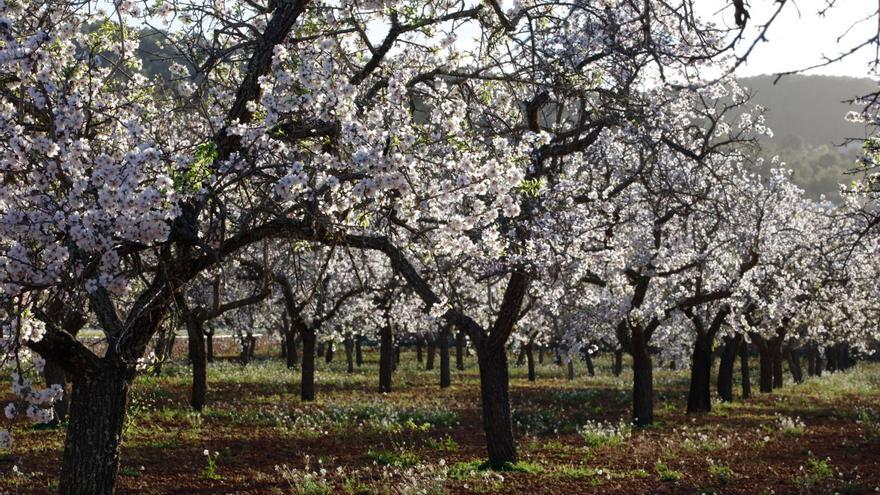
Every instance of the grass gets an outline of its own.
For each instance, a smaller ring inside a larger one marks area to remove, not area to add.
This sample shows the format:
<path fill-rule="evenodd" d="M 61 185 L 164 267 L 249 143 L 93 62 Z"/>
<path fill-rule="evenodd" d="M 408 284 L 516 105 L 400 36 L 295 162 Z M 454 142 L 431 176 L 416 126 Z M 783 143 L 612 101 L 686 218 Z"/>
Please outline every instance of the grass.
<path fill-rule="evenodd" d="M 736 491 L 758 493 L 789 484 L 795 490 L 858 491 L 880 485 L 880 474 L 863 467 L 857 475 L 841 466 L 844 475 L 835 476 L 826 457 L 838 460 L 844 447 L 852 458 L 880 433 L 880 364 L 862 364 L 852 371 L 807 380 L 803 385 L 790 384 L 768 396 L 757 393 L 752 400 L 714 405 L 712 414 L 684 415 L 688 371 L 655 370 L 657 420 L 653 428 L 631 432 L 628 422 L 631 370 L 613 377 L 607 358 L 596 358 L 597 376 L 588 378 L 582 368 L 574 381 L 567 381 L 564 370 L 549 362 L 538 366 L 538 382 L 528 382 L 524 367 L 511 366 L 511 401 L 519 462 L 491 468 L 485 460 L 476 362 L 471 356 L 464 371 L 453 370 L 453 386 L 440 391 L 436 372 L 423 371 L 408 352 L 393 377 L 393 393 L 377 394 L 377 357 L 368 351 L 368 364 L 348 374 L 344 362 L 320 363 L 317 378 L 317 401 L 309 403 L 298 400 L 298 370 L 290 370 L 278 359 L 259 359 L 247 367 L 221 360 L 209 366 L 209 403 L 201 414 L 191 412 L 187 404 L 190 368 L 181 360 L 166 363 L 161 376 L 140 375 L 133 384 L 130 413 L 125 428 L 122 457 L 127 466 L 146 466 L 145 470 L 120 469 L 119 491 L 155 494 L 178 490 L 225 492 L 242 486 L 261 486 L 266 493 L 323 494 L 336 493 L 382 493 L 382 486 L 413 494 L 403 484 L 413 482 L 425 493 L 506 493 L 509 487 L 544 486 L 548 492 L 600 493 L 610 486 L 632 487 L 632 492 L 648 493 L 674 489 L 684 493 Z M 46 488 L 54 483 L 56 459 L 62 446 L 64 427 L 52 429 L 16 429 L 15 460 L 29 477 L 0 475 L 0 491 L 21 492 L 18 485 Z M 778 449 L 794 442 L 806 463 L 801 470 L 777 458 Z M 220 454 L 221 467 L 208 474 L 203 448 Z M 187 486 L 169 486 L 167 472 L 184 473 Z M 778 475 L 755 477 L 756 469 L 777 468 Z M 304 453 L 311 456 L 311 465 L 304 467 L 299 461 Z M 778 418 L 792 418 L 793 429 L 784 427 Z M 274 467 L 289 465 L 283 477 Z M 827 442 L 828 431 L 834 431 L 835 442 Z"/>

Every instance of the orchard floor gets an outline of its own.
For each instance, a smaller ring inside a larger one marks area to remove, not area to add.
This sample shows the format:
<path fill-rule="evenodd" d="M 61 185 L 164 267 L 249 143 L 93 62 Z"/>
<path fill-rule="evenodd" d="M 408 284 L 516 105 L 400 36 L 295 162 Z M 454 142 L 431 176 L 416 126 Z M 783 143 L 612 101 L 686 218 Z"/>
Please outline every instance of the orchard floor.
<path fill-rule="evenodd" d="M 520 462 L 503 473 L 479 469 L 484 456 L 475 360 L 469 357 L 465 371 L 453 371 L 453 387 L 440 391 L 437 371 L 423 371 L 408 352 L 394 376 L 394 391 L 386 396 L 375 392 L 378 372 L 374 354 L 368 353 L 368 363 L 353 374 L 345 373 L 344 355 L 327 366 L 321 359 L 317 375 L 318 401 L 306 405 L 298 399 L 298 372 L 286 369 L 279 359 L 261 359 L 244 368 L 231 360 L 210 365 L 209 407 L 200 416 L 187 410 L 188 368 L 183 362 L 166 364 L 161 377 L 141 376 L 136 382 L 124 438 L 118 493 L 159 494 L 445 494 L 485 493 L 562 494 L 714 493 L 718 494 L 871 493 L 880 490 L 880 364 L 861 364 L 850 371 L 812 379 L 798 386 L 790 383 L 772 394 L 757 394 L 750 400 L 714 405 L 712 414 L 684 415 L 688 374 L 664 370 L 655 371 L 656 425 L 621 437 L 607 436 L 594 426 L 588 440 L 580 432 L 590 419 L 617 423 L 628 417 L 630 374 L 612 377 L 607 360 L 598 360 L 596 377 L 587 377 L 580 368 L 574 381 L 566 381 L 564 369 L 548 363 L 538 367 L 538 382 L 527 382 L 525 368 L 512 366 L 511 391 Z M 0 493 L 51 493 L 56 487 L 64 429 L 39 429 L 19 424 L 13 449 L 0 466 Z M 209 469 L 206 448 L 216 463 L 216 470 Z"/>

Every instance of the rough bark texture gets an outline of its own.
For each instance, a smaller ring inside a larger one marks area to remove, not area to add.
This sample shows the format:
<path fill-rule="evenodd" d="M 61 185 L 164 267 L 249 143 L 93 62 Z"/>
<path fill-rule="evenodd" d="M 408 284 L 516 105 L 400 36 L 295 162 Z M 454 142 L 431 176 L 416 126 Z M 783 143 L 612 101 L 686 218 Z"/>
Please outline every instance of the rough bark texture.
<path fill-rule="evenodd" d="M 119 447 L 125 419 L 130 381 L 133 375 L 131 371 L 102 360 L 98 367 L 74 378 L 70 407 L 70 422 L 67 429 L 59 488 L 60 495 L 109 495 L 113 493 L 119 462 Z"/>
<path fill-rule="evenodd" d="M 394 355 L 392 331 L 390 326 L 386 325 L 380 329 L 380 360 L 379 383 L 379 391 L 385 393 L 391 392 L 392 380 L 392 374 L 394 363 Z"/>
<path fill-rule="evenodd" d="M 694 346 L 692 355 L 690 383 L 688 396 L 687 413 L 711 412 L 711 395 L 710 388 L 712 364 L 712 336 L 702 333 L 698 333 Z"/>
<path fill-rule="evenodd" d="M 480 381 L 482 408 L 482 412 L 489 462 L 492 467 L 499 468 L 508 462 L 513 463 L 517 461 L 516 450 L 513 436 L 509 396 L 509 380 L 507 358 L 504 346 L 494 345 L 490 340 L 480 346 L 477 353 L 480 375 Z"/>
<path fill-rule="evenodd" d="M 315 371 L 316 345 L 316 337 L 315 332 L 311 329 L 305 328 L 301 330 L 303 348 L 302 349 L 301 380 L 301 401 L 315 401 L 315 385 L 314 381 Z"/>

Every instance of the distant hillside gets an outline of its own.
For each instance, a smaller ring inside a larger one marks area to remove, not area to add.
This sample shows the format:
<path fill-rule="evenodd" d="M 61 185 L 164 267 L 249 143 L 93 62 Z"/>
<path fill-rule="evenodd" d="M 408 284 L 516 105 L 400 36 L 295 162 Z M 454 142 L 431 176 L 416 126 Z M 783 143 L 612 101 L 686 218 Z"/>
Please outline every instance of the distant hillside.
<path fill-rule="evenodd" d="M 779 155 L 795 173 L 795 182 L 813 196 L 825 194 L 834 200 L 837 196 L 838 183 L 850 183 L 853 177 L 847 173 L 851 168 L 860 151 L 858 145 L 851 145 L 845 148 L 840 146 L 849 138 L 865 137 L 865 126 L 845 121 L 844 117 L 848 111 L 860 109 L 843 101 L 878 90 L 878 84 L 869 79 L 827 76 L 788 76 L 773 84 L 775 77 L 769 75 L 741 79 L 740 83 L 749 88 L 753 102 L 767 108 L 766 117 L 769 125 L 774 132 L 774 138 L 764 142 L 766 156 Z"/>

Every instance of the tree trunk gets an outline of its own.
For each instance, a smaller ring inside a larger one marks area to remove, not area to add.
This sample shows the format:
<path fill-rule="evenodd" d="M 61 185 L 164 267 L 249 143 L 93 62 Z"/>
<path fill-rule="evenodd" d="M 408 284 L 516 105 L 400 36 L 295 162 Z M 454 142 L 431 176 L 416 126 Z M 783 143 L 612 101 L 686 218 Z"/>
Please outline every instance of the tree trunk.
<path fill-rule="evenodd" d="M 465 352 L 467 345 L 465 332 L 459 331 L 456 337 L 456 368 L 459 370 L 465 370 L 464 362 Z"/>
<path fill-rule="evenodd" d="M 594 377 L 595 375 L 594 363 L 593 362 L 591 356 L 588 352 L 584 352 L 584 357 L 586 364 L 588 372 L 589 377 Z"/>
<path fill-rule="evenodd" d="M 298 364 L 297 341 L 297 337 L 293 333 L 289 333 L 285 338 L 286 351 L 285 353 L 286 361 L 286 365 L 288 369 L 294 369 Z"/>
<path fill-rule="evenodd" d="M 780 388 L 784 386 L 783 379 L 784 374 L 783 371 L 783 357 L 781 348 L 777 345 L 773 347 L 773 388 Z"/>
<path fill-rule="evenodd" d="M 688 413 L 711 412 L 711 395 L 710 388 L 712 364 L 712 348 L 714 337 L 710 332 L 702 333 L 698 332 L 692 353 L 691 372 L 687 409 Z"/>
<path fill-rule="evenodd" d="M 433 337 L 428 339 L 427 350 L 426 370 L 433 370 L 434 368 L 436 349 L 436 341 Z"/>
<path fill-rule="evenodd" d="M 773 389 L 773 352 L 765 345 L 763 346 L 759 346 L 759 351 L 760 385 L 759 389 L 761 393 L 770 393 Z"/>
<path fill-rule="evenodd" d="M 633 423 L 638 426 L 645 426 L 653 423 L 653 374 L 651 358 L 641 330 L 637 329 L 633 331 L 632 345 L 633 371 L 634 375 L 633 388 Z"/>
<path fill-rule="evenodd" d="M 449 342 L 451 335 L 448 325 L 445 325 L 440 334 L 440 388 L 448 388 L 451 384 L 450 356 L 449 347 Z"/>
<path fill-rule="evenodd" d="M 329 364 L 333 361 L 334 353 L 334 346 L 332 342 L 331 342 L 327 344 L 327 348 L 325 354 L 325 361 L 328 365 Z"/>
<path fill-rule="evenodd" d="M 567 366 L 567 379 L 570 381 L 574 380 L 575 376 L 575 373 L 573 363 L 573 359 L 568 359 Z"/>
<path fill-rule="evenodd" d="M 393 347 L 393 362 L 392 371 L 396 371 L 400 363 L 401 357 L 401 345 L 397 342 Z"/>
<path fill-rule="evenodd" d="M 519 350 L 516 361 L 516 366 L 518 367 L 522 366 L 525 362 L 525 352 L 526 344 L 521 344 Z"/>
<path fill-rule="evenodd" d="M 188 337 L 188 351 L 190 358 L 192 369 L 191 400 L 191 407 L 196 411 L 201 411 L 204 407 L 206 402 L 207 388 L 207 379 L 206 375 L 207 363 L 207 357 L 204 339 L 203 322 L 194 318 L 189 318 L 186 322 L 186 326 Z"/>
<path fill-rule="evenodd" d="M 799 384 L 803 382 L 803 374 L 800 362 L 800 356 L 798 352 L 787 347 L 784 352 L 793 380 Z"/>
<path fill-rule="evenodd" d="M 816 375 L 817 363 L 817 351 L 813 347 L 809 347 L 807 353 L 807 370 L 808 376 L 812 377 Z"/>
<path fill-rule="evenodd" d="M 622 372 L 622 360 L 623 350 L 618 350 L 614 352 L 613 361 L 613 367 L 612 371 L 615 376 L 620 376 Z"/>
<path fill-rule="evenodd" d="M 67 385 L 67 375 L 64 369 L 52 359 L 47 359 L 44 367 L 43 374 L 47 388 L 56 384 L 62 387 L 63 393 L 60 399 L 56 400 L 53 406 L 53 423 L 56 424 L 66 422 L 69 406 L 69 398 L 68 394 L 70 389 Z"/>
<path fill-rule="evenodd" d="M 302 343 L 301 384 L 301 400 L 305 402 L 315 401 L 315 369 L 316 347 L 316 335 L 313 329 L 306 328 L 301 329 Z"/>
<path fill-rule="evenodd" d="M 741 384 L 742 392 L 742 398 L 745 400 L 751 397 L 750 369 L 749 364 L 749 346 L 744 337 L 739 349 L 740 357 Z"/>
<path fill-rule="evenodd" d="M 347 369 L 347 373 L 354 373 L 354 358 L 353 354 L 354 346 L 354 342 L 350 336 L 345 338 L 344 345 L 346 357 Z"/>
<path fill-rule="evenodd" d="M 420 366 L 424 361 L 424 351 L 423 349 L 424 345 L 424 341 L 423 337 L 419 336 L 416 340 L 416 354 L 417 362 Z"/>
<path fill-rule="evenodd" d="M 208 363 L 214 363 L 214 348 L 213 344 L 214 334 L 214 330 L 210 330 L 209 332 L 205 332 L 206 346 L 206 359 Z M 173 346 L 174 341 L 176 336 L 172 334 L 172 338 L 171 345 Z"/>
<path fill-rule="evenodd" d="M 319 357 L 324 357 L 325 353 L 325 345 L 322 341 L 321 343 L 317 344 L 316 353 L 318 358 Z"/>
<path fill-rule="evenodd" d="M 742 338 L 741 334 L 734 337 L 729 337 L 725 338 L 722 350 L 717 381 L 717 391 L 722 402 L 733 402 L 733 372 L 738 350 L 741 344 Z"/>
<path fill-rule="evenodd" d="M 495 469 L 501 468 L 505 463 L 515 463 L 517 458 L 515 444 L 513 436 L 509 396 L 509 379 L 506 352 L 503 345 L 494 345 L 487 339 L 477 349 L 478 362 L 480 373 L 480 383 L 483 419 L 489 463 Z"/>
<path fill-rule="evenodd" d="M 87 371 L 82 376 L 74 377 L 70 408 L 70 419 L 65 440 L 61 472 L 58 491 L 62 495 L 111 495 L 114 490 L 119 461 L 119 448 L 125 419 L 130 381 L 133 377 L 133 371 L 102 360 L 97 369 Z"/>
<path fill-rule="evenodd" d="M 539 346 L 538 359 L 538 363 L 543 365 L 544 361 L 544 350 L 545 350 L 543 345 Z"/>
<path fill-rule="evenodd" d="M 380 331 L 380 359 L 379 382 L 379 391 L 385 393 L 390 393 L 392 384 L 392 374 L 394 362 L 393 337 L 391 327 L 385 324 Z"/>
<path fill-rule="evenodd" d="M 526 346 L 526 354 L 528 370 L 528 380 L 532 382 L 536 381 L 536 374 L 534 354 L 534 345 L 531 339 Z"/>
<path fill-rule="evenodd" d="M 363 336 L 357 335 L 355 342 L 355 355 L 356 363 L 357 367 L 361 367 L 364 363 L 362 350 L 362 346 Z"/>

